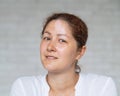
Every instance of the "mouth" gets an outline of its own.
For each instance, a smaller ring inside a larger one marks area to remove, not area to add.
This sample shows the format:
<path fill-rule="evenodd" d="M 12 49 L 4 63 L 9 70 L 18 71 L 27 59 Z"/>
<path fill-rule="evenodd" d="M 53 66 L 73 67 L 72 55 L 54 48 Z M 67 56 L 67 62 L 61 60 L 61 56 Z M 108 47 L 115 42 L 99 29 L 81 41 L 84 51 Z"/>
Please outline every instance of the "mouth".
<path fill-rule="evenodd" d="M 47 55 L 46 58 L 50 60 L 54 60 L 59 58 L 56 57 L 51 55 Z"/>

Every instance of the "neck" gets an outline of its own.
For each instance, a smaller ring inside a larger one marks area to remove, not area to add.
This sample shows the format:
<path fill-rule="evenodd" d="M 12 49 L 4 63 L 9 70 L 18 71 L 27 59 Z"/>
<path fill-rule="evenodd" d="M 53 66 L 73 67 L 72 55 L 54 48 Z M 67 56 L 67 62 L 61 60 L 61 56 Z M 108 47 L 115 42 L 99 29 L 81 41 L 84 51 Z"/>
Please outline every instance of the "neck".
<path fill-rule="evenodd" d="M 74 88 L 78 80 L 79 76 L 78 74 L 74 72 L 61 74 L 53 74 L 48 72 L 47 79 L 49 85 L 51 90 L 58 91 L 64 91 L 68 89 Z"/>

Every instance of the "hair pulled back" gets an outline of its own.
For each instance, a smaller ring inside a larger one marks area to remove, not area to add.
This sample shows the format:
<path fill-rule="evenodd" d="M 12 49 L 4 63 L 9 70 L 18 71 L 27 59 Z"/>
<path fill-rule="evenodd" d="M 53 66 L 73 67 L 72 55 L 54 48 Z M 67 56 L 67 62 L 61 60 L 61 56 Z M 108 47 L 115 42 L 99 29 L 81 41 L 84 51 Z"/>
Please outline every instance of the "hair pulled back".
<path fill-rule="evenodd" d="M 62 20 L 66 21 L 68 23 L 72 30 L 72 34 L 74 38 L 77 42 L 78 48 L 80 48 L 85 45 L 88 37 L 88 29 L 86 25 L 83 20 L 82 20 L 78 17 L 72 14 L 66 13 L 57 13 L 53 14 L 49 17 L 47 19 L 47 21 L 46 21 L 42 31 L 42 35 L 43 34 L 45 29 L 48 24 L 49 23 L 53 20 L 61 19 Z"/>
<path fill-rule="evenodd" d="M 78 48 L 81 48 L 86 44 L 88 36 L 88 29 L 86 25 L 83 20 L 76 16 L 72 14 L 66 13 L 56 13 L 54 14 L 53 14 L 47 18 L 47 19 L 44 26 L 42 32 L 42 36 L 44 33 L 44 31 L 46 27 L 50 22 L 54 20 L 59 20 L 57 19 L 62 20 L 63 20 L 67 22 L 71 29 L 72 33 L 73 36 L 77 43 Z M 79 66 L 77 64 L 78 60 L 76 60 L 75 67 L 77 73 L 79 73 L 81 70 Z"/>

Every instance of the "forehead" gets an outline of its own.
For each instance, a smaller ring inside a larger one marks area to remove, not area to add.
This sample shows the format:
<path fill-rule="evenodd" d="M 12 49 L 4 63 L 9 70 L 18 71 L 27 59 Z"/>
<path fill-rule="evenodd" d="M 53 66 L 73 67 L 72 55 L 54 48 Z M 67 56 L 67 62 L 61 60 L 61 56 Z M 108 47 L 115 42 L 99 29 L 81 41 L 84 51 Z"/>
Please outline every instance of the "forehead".
<path fill-rule="evenodd" d="M 57 20 L 53 20 L 48 23 L 44 31 L 50 31 L 58 33 L 71 34 L 72 34 L 70 25 L 69 25 L 67 21 L 59 19 Z"/>

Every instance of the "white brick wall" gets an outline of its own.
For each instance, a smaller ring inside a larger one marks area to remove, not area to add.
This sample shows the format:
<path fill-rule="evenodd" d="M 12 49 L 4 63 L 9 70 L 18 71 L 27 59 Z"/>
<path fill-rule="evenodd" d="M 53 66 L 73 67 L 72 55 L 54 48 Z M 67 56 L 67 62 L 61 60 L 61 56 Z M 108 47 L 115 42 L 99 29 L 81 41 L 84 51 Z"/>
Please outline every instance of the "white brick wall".
<path fill-rule="evenodd" d="M 62 0 L 0 0 L 0 96 L 8 96 L 10 91 L 10 87 L 13 82 L 17 77 L 25 75 L 31 75 L 44 74 L 45 71 L 42 66 L 39 59 L 39 50 L 40 38 L 40 34 L 42 27 L 42 25 L 46 17 L 50 14 L 54 12 L 68 12 L 73 13 L 81 17 L 87 24 L 89 28 L 89 37 L 87 45 L 87 51 L 85 55 L 81 60 L 80 62 L 81 66 L 83 72 L 91 72 L 99 74 L 106 75 L 113 77 L 117 86 L 120 95 L 120 61 L 119 62 L 120 54 L 120 36 L 120 1 L 118 0 Z"/>

